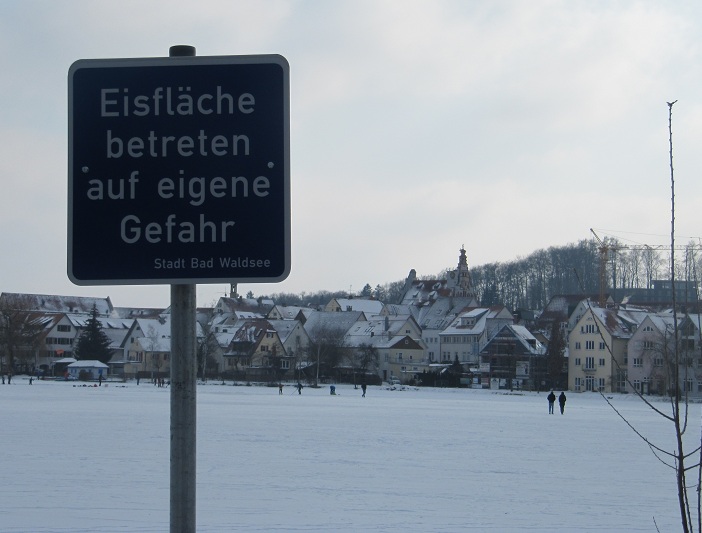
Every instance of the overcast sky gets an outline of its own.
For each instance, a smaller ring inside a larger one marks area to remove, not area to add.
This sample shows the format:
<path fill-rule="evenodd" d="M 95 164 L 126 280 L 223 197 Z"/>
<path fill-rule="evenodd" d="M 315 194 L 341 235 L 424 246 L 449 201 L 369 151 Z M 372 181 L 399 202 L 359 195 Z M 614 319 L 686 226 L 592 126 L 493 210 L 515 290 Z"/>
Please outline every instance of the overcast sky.
<path fill-rule="evenodd" d="M 67 278 L 67 70 L 76 59 L 167 56 L 171 44 L 195 45 L 198 55 L 281 54 L 289 60 L 291 77 L 291 151 L 292 269 L 287 281 L 275 284 L 241 284 L 239 293 L 312 292 L 319 290 L 353 290 L 403 279 L 413 267 L 421 277 L 456 265 L 460 246 L 465 245 L 470 266 L 527 256 L 535 250 L 591 238 L 590 230 L 647 244 L 664 244 L 670 231 L 670 173 L 668 155 L 668 101 L 678 100 L 673 115 L 676 192 L 676 226 L 678 239 L 700 236 L 702 141 L 702 5 L 698 2 L 640 1 L 340 1 L 234 0 L 186 2 L 137 0 L 121 2 L 0 0 L 0 118 L 0 291 L 110 297 L 116 306 L 168 306 L 169 285 L 77 287 Z M 208 305 L 229 289 L 222 285 L 198 285 L 198 305 Z"/>

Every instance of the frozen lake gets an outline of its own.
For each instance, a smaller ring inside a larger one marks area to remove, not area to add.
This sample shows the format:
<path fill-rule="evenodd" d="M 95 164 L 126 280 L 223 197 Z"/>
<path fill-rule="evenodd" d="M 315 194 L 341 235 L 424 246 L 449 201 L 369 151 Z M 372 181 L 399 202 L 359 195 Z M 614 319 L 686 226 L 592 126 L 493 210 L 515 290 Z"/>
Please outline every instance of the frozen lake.
<path fill-rule="evenodd" d="M 597 393 L 569 393 L 565 415 L 548 415 L 546 394 L 458 389 L 411 389 L 397 392 L 369 386 L 366 399 L 350 385 L 337 386 L 338 396 L 329 396 L 329 388 L 305 388 L 300 395 L 289 385 L 281 397 L 275 388 L 210 384 L 198 386 L 197 499 L 197 532 L 256 531 L 384 531 L 388 532 L 531 531 L 545 532 L 628 531 L 680 531 L 674 472 L 659 462 Z M 169 430 L 170 390 L 142 382 L 83 388 L 70 382 L 29 382 L 18 375 L 11 385 L 0 385 L 2 444 L 0 531 L 10 533 L 165 532 L 169 525 Z M 673 426 L 648 410 L 633 396 L 612 395 L 612 402 L 656 444 L 674 450 Z M 691 406 L 688 452 L 700 441 L 700 405 Z"/>

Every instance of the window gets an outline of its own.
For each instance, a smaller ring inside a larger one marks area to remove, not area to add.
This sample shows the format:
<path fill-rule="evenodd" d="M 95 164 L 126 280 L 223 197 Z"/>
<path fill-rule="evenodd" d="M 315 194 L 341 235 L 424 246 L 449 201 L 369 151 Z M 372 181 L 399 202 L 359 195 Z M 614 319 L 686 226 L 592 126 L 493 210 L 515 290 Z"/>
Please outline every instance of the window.
<path fill-rule="evenodd" d="M 574 387 L 575 391 L 580 391 L 581 389 L 581 378 L 577 377 L 575 379 Z"/>
<path fill-rule="evenodd" d="M 654 360 L 654 366 L 657 367 L 662 367 L 663 365 L 663 358 L 661 357 L 656 357 Z"/>
<path fill-rule="evenodd" d="M 586 357 L 585 360 L 585 368 L 588 369 L 595 369 L 594 358 L 595 357 Z"/>
<path fill-rule="evenodd" d="M 594 350 L 594 341 L 586 341 L 585 345 L 585 349 L 588 350 Z"/>
<path fill-rule="evenodd" d="M 634 389 L 637 391 L 641 391 L 641 384 L 640 380 L 636 379 L 635 379 L 633 383 L 634 383 Z"/>
<path fill-rule="evenodd" d="M 596 332 L 596 328 L 594 324 L 589 324 L 584 326 L 584 331 L 581 330 L 582 332 L 587 333 L 594 333 Z"/>
<path fill-rule="evenodd" d="M 654 343 L 655 342 L 646 340 L 647 341 L 643 341 L 642 346 L 644 350 L 650 350 L 654 349 Z"/>
<path fill-rule="evenodd" d="M 605 358 L 600 358 L 599 361 L 599 366 L 604 367 L 605 365 Z"/>
<path fill-rule="evenodd" d="M 70 332 L 71 330 L 71 326 L 69 325 L 58 325 L 57 327 L 57 331 L 60 332 Z"/>
<path fill-rule="evenodd" d="M 290 368 L 290 361 L 286 359 L 282 359 L 281 362 L 280 368 L 286 370 Z"/>
<path fill-rule="evenodd" d="M 581 343 L 578 341 L 576 341 L 575 344 L 575 348 L 576 350 L 580 350 L 581 348 Z"/>
<path fill-rule="evenodd" d="M 601 350 L 605 350 L 606 346 L 605 347 L 605 342 L 600 342 L 599 345 L 599 349 Z"/>
<path fill-rule="evenodd" d="M 639 367 L 639 368 L 643 366 L 642 363 L 642 358 L 635 358 L 637 357 L 633 358 L 633 366 L 635 367 Z"/>
<path fill-rule="evenodd" d="M 55 337 L 47 337 L 45 340 L 45 344 L 50 345 L 72 345 L 73 341 L 74 340 L 69 338 Z"/>
<path fill-rule="evenodd" d="M 575 366 L 577 367 L 581 366 L 581 358 L 575 358 Z"/>
<path fill-rule="evenodd" d="M 603 378 L 599 378 L 598 383 L 598 390 L 600 391 L 604 391 L 605 387 L 605 379 Z"/>

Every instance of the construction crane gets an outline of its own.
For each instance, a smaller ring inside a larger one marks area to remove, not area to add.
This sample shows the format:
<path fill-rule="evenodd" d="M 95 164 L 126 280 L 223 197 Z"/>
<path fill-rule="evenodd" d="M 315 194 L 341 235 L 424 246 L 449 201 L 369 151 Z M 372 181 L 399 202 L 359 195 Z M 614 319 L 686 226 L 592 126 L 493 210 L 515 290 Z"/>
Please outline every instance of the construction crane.
<path fill-rule="evenodd" d="M 590 231 L 596 239 L 600 258 L 599 271 L 599 303 L 600 307 L 605 307 L 606 271 L 606 264 L 610 256 L 610 252 L 616 253 L 622 250 L 636 250 L 659 251 L 684 250 L 689 250 L 690 246 L 679 246 L 661 245 L 649 245 L 645 244 L 639 245 L 609 244 L 600 238 L 592 227 Z M 616 290 L 616 270 L 613 274 L 613 290 Z"/>
<path fill-rule="evenodd" d="M 610 251 L 618 251 L 622 247 L 615 247 L 608 244 L 603 241 L 591 227 L 590 231 L 597 241 L 600 260 L 599 265 L 599 306 L 604 309 L 605 303 L 606 273 L 606 264 L 609 257 Z"/>

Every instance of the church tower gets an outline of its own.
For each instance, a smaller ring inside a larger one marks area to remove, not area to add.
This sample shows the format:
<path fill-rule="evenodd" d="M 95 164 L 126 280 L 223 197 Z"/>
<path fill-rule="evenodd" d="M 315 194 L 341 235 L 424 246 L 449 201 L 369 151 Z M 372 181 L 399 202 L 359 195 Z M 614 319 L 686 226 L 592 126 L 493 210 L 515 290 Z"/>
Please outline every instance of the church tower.
<path fill-rule="evenodd" d="M 460 250 L 458 265 L 457 269 L 450 273 L 451 283 L 453 285 L 454 297 L 473 297 L 475 296 L 472 285 L 467 260 L 466 249 L 462 246 Z"/>

